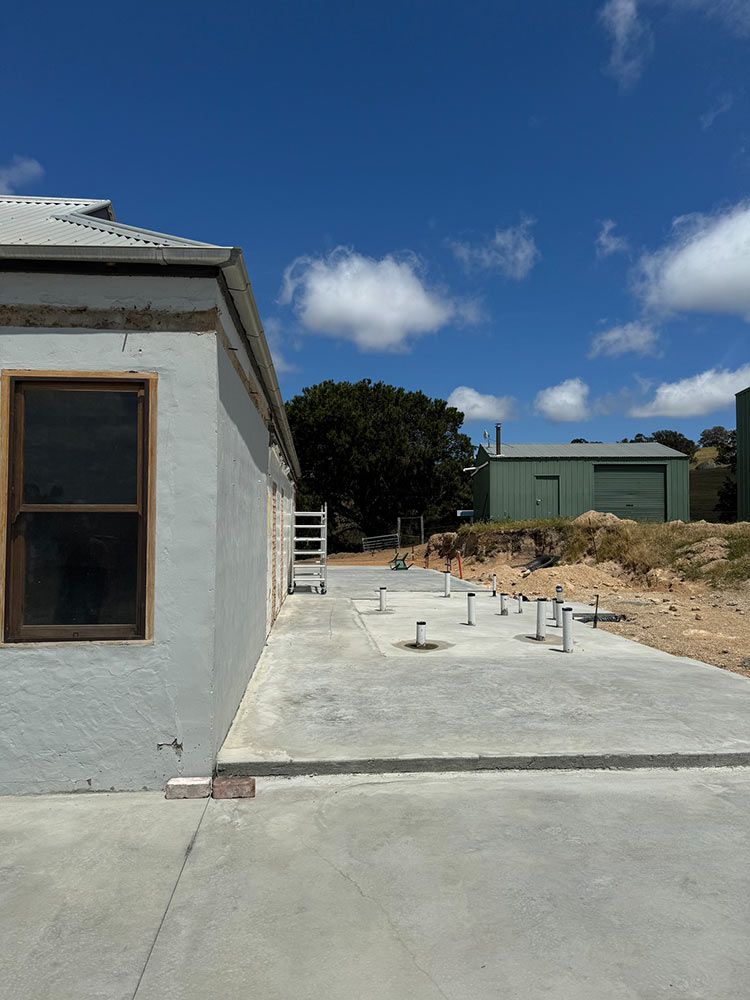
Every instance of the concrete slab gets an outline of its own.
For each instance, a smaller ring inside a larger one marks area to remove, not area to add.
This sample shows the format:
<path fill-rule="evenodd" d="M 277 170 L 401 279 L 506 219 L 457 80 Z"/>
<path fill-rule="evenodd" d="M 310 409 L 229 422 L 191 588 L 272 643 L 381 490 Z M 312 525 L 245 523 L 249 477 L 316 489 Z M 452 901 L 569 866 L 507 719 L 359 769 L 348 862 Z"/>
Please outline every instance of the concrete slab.
<path fill-rule="evenodd" d="M 255 802 L 211 802 L 158 938 L 135 1000 L 487 1000 L 503 997 L 521 1000 L 746 1000 L 750 978 L 750 954 L 746 946 L 750 911 L 747 817 L 750 813 L 750 774 L 726 769 L 687 772 L 488 774 L 262 781 Z"/>
<path fill-rule="evenodd" d="M 343 567 L 329 566 L 328 575 L 328 594 L 335 597 L 360 598 L 376 596 L 380 586 L 386 586 L 390 592 L 426 592 L 444 591 L 443 573 L 433 569 L 426 570 L 416 566 L 407 571 L 392 571 L 385 567 Z M 476 586 L 453 576 L 451 580 L 451 591 L 462 592 L 476 590 Z M 307 591 L 309 596 L 318 596 Z"/>
<path fill-rule="evenodd" d="M 575 652 L 563 654 L 560 640 L 541 645 L 526 638 L 534 633 L 535 608 L 503 618 L 488 591 L 477 591 L 477 627 L 466 626 L 466 599 L 460 592 L 445 600 L 439 573 L 412 570 L 399 574 L 386 570 L 350 568 L 333 572 L 328 596 L 294 596 L 286 602 L 217 761 L 220 773 L 273 774 L 338 773 L 495 768 L 693 766 L 750 763 L 750 684 L 747 679 L 692 660 L 676 657 L 579 623 L 574 624 Z M 428 619 L 428 638 L 443 640 L 449 647 L 428 653 L 414 653 L 397 645 L 414 637 L 416 619 Z M 377 612 L 377 588 L 384 580 L 389 588 L 389 612 Z M 413 582 L 420 590 L 391 590 L 393 577 L 401 583 Z"/>
<path fill-rule="evenodd" d="M 160 792 L 63 796 L 0 798 L 0 996 L 9 1000 L 131 1000 L 184 862 L 187 850 L 208 801 L 166 801 Z"/>

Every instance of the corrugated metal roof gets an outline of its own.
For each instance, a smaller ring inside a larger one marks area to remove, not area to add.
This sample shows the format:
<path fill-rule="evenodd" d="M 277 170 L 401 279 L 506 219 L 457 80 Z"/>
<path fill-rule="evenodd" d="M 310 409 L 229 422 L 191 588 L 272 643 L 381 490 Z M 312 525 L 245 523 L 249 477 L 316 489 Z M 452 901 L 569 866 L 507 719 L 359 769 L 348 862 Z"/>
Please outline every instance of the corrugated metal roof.
<path fill-rule="evenodd" d="M 660 458 L 688 457 L 679 452 L 664 445 L 651 443 L 555 444 L 502 444 L 500 458 L 528 458 L 549 459 L 572 458 Z M 494 445 L 481 445 L 490 457 L 497 457 Z"/>
<path fill-rule="evenodd" d="M 182 247 L 211 247 L 215 245 L 202 243 L 115 222 L 111 204 L 108 200 L 44 198 L 34 198 L 15 196 L 0 196 L 0 246 L 101 246 Z"/>

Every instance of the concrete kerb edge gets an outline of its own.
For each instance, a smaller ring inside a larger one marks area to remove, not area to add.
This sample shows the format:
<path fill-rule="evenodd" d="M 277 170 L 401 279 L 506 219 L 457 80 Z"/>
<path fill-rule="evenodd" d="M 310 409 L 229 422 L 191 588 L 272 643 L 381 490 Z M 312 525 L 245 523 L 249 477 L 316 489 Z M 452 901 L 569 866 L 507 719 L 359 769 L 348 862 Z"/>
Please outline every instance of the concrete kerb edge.
<path fill-rule="evenodd" d="M 750 766 L 750 752 L 730 752 L 660 753 L 651 754 L 629 753 L 591 754 L 517 755 L 472 755 L 448 757 L 345 758 L 324 760 L 290 759 L 280 761 L 256 760 L 226 762 L 217 764 L 217 775 L 226 776 L 281 777 L 327 775 L 409 773 L 465 772 L 489 770 L 506 771 L 551 770 L 587 770 L 690 769 Z"/>

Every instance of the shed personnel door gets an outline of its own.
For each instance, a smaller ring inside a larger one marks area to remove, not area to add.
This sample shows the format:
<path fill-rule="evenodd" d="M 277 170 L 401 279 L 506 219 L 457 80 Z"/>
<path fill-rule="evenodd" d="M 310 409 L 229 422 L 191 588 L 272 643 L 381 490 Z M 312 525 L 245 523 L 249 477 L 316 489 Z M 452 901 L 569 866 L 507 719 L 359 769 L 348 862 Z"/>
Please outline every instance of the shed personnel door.
<path fill-rule="evenodd" d="M 558 517 L 560 512 L 559 495 L 559 476 L 535 476 L 535 493 L 536 516 L 542 518 L 549 518 Z"/>
<path fill-rule="evenodd" d="M 662 522 L 666 520 L 666 512 L 665 465 L 646 465 L 624 464 L 622 465 L 595 465 L 594 470 L 594 509 L 601 512 L 610 512 L 620 517 L 643 521 Z"/>

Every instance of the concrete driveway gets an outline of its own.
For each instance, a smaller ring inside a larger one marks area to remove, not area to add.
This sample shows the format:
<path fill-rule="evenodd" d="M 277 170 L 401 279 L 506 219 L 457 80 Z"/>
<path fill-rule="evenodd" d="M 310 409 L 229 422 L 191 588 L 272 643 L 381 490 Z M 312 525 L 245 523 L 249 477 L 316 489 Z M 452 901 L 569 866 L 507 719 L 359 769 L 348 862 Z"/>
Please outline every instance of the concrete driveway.
<path fill-rule="evenodd" d="M 259 780 L 257 799 L 232 802 L 167 802 L 156 793 L 0 799 L 0 997 L 14 1000 L 492 1000 L 747 1000 L 750 977 L 749 771 L 724 768 L 682 771 L 489 773 Z"/>

